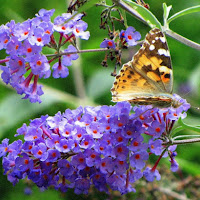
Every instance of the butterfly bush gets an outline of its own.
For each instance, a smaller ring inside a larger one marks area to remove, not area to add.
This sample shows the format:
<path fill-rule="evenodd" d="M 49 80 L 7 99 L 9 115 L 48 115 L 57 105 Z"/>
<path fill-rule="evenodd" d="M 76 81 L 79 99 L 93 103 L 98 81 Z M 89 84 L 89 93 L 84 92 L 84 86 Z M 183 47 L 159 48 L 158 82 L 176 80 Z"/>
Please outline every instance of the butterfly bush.
<path fill-rule="evenodd" d="M 23 126 L 17 130 L 16 136 L 24 136 L 24 142 L 19 139 L 10 144 L 8 139 L 4 139 L 0 145 L 0 157 L 3 157 L 2 161 L 5 174 L 10 182 L 14 185 L 21 179 L 27 178 L 31 180 L 40 188 L 46 188 L 53 186 L 58 190 L 65 192 L 70 188 L 74 188 L 75 194 L 87 194 L 89 189 L 93 186 L 100 191 L 108 192 L 109 188 L 119 191 L 123 194 L 131 191 L 135 192 L 134 183 L 143 177 L 148 181 L 160 180 L 161 177 L 157 168 L 159 161 L 162 157 L 168 157 L 171 164 L 171 170 L 175 172 L 178 168 L 178 164 L 175 160 L 176 152 L 176 145 L 170 146 L 171 136 L 171 131 L 175 122 L 180 118 L 186 118 L 186 112 L 190 106 L 187 102 L 174 94 L 174 98 L 180 101 L 181 105 L 177 108 L 154 108 L 151 106 L 138 106 L 132 107 L 130 103 L 126 102 L 120 102 L 113 106 L 79 107 L 74 110 L 67 109 L 64 113 L 59 112 L 54 116 L 50 116 L 46 115 L 30 121 L 29 125 L 23 124 Z M 154 155 L 159 158 L 153 167 L 149 167 L 148 159 Z"/>
<path fill-rule="evenodd" d="M 24 95 L 23 99 L 29 99 L 31 103 L 41 102 L 40 96 L 43 94 L 42 85 L 38 85 L 38 80 L 42 78 L 48 79 L 52 73 L 53 78 L 64 78 L 68 76 L 68 66 L 72 65 L 72 60 L 77 60 L 78 55 L 74 53 L 78 50 L 71 44 L 77 38 L 88 40 L 90 35 L 88 30 L 87 32 L 87 23 L 82 20 L 83 14 L 73 15 L 69 13 L 65 13 L 55 18 L 53 23 L 51 19 L 55 9 L 49 10 L 41 9 L 35 18 L 29 19 L 21 23 L 17 23 L 13 20 L 6 24 L 0 26 L 0 50 L 5 50 L 7 57 L 0 61 L 0 63 L 5 65 L 0 65 L 0 69 L 3 71 L 1 77 L 6 84 L 10 84 L 20 95 Z M 45 48 L 49 48 L 54 50 L 55 54 L 53 58 L 49 59 L 42 51 Z M 57 31 L 59 35 L 58 43 L 54 36 Z M 65 44 L 69 47 L 63 47 L 63 50 L 59 49 Z M 74 54 L 67 54 L 68 52 Z M 54 60 L 58 61 L 53 63 Z"/>

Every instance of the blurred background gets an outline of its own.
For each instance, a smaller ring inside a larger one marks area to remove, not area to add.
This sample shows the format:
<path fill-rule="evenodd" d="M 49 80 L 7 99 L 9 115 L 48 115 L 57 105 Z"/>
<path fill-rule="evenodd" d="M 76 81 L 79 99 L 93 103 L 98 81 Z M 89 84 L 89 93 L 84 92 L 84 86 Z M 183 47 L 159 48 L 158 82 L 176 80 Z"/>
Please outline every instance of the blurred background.
<path fill-rule="evenodd" d="M 11 142 L 15 140 L 14 136 L 17 128 L 21 127 L 23 123 L 29 123 L 29 119 L 33 119 L 46 114 L 53 115 L 59 111 L 63 112 L 67 108 L 75 109 L 80 105 L 112 105 L 110 89 L 112 85 L 114 78 L 110 75 L 114 68 L 116 62 L 108 62 L 108 68 L 101 67 L 101 63 L 105 55 L 104 51 L 97 53 L 89 53 L 81 54 L 79 59 L 73 65 L 69 67 L 69 76 L 64 79 L 55 79 L 51 78 L 41 81 L 45 86 L 41 104 L 32 104 L 27 100 L 22 100 L 20 95 L 17 95 L 15 91 L 0 81 L 0 141 L 8 137 Z M 188 112 L 188 116 L 184 121 L 191 125 L 200 125 L 200 110 L 197 109 L 200 107 L 200 52 L 177 41 L 171 38 L 167 37 L 169 48 L 171 53 L 174 76 L 174 92 L 187 99 L 192 107 Z M 17 22 L 22 22 L 29 18 L 33 18 L 38 11 L 42 8 L 56 10 L 54 16 L 60 15 L 66 11 L 68 2 L 61 0 L 57 2 L 50 0 L 35 1 L 27 0 L 20 1 L 18 0 L 0 0 L 0 25 L 8 22 L 13 19 Z M 62 194 L 52 189 L 45 191 L 41 191 L 34 186 L 22 180 L 14 187 L 7 181 L 7 177 L 3 175 L 3 170 L 0 164 L 0 199 L 4 200 L 21 199 L 26 198 L 27 200 L 42 199 L 48 198 L 48 200 L 55 199 L 85 199 L 85 197 L 73 195 L 73 190 L 66 194 Z M 178 154 L 177 160 L 180 166 L 180 172 L 173 175 L 172 179 L 177 178 L 178 180 L 190 177 L 198 180 L 198 175 L 200 175 L 200 159 L 199 154 L 200 144 L 190 144 L 192 145 L 179 146 L 177 150 Z M 82 19 L 88 23 L 88 29 L 91 35 L 89 41 L 80 41 L 80 49 L 92 49 L 99 48 L 100 43 L 108 36 L 106 30 L 99 29 L 100 21 L 100 15 L 103 8 L 95 6 L 86 11 L 87 16 Z M 200 13 L 194 13 L 179 18 L 171 22 L 170 27 L 171 29 L 181 35 L 200 44 Z M 146 0 L 145 2 L 149 4 L 150 10 L 163 25 L 162 16 L 163 14 L 162 5 L 165 1 L 168 5 L 172 5 L 170 16 L 183 9 L 200 4 L 199 0 L 192 0 L 188 1 L 182 0 L 177 1 L 169 0 Z M 127 15 L 128 25 L 136 28 L 141 34 L 143 39 L 150 28 L 128 14 Z M 135 47 L 135 49 L 125 50 L 122 55 L 122 62 L 124 63 L 130 60 L 139 47 Z M 32 195 L 27 195 L 23 192 L 27 184 L 32 188 Z M 169 166 L 168 160 L 163 159 L 162 163 L 160 163 L 160 167 L 166 166 L 165 174 Z M 4 52 L 0 52 L 0 59 L 6 58 Z M 122 25 L 116 24 L 116 28 L 125 29 Z M 103 199 L 108 198 L 101 194 L 97 199 Z M 195 134 L 184 130 L 181 134 Z"/>

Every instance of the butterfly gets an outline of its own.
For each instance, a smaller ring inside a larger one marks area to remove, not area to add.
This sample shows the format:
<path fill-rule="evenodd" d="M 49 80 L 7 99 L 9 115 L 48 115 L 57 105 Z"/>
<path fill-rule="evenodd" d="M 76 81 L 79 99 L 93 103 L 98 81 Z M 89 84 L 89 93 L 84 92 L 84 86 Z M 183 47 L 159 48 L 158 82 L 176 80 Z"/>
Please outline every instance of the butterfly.
<path fill-rule="evenodd" d="M 137 53 L 133 56 L 132 60 L 124 64 L 121 69 L 119 73 L 115 78 L 115 80 L 111 89 L 112 97 L 113 102 L 125 101 L 129 101 L 131 103 L 142 105 L 152 105 L 155 107 L 169 107 L 171 106 L 175 108 L 179 107 L 182 104 L 172 95 L 173 83 L 173 74 L 170 54 L 165 36 L 158 28 L 154 28 L 147 34 L 144 41 L 142 46 Z"/>

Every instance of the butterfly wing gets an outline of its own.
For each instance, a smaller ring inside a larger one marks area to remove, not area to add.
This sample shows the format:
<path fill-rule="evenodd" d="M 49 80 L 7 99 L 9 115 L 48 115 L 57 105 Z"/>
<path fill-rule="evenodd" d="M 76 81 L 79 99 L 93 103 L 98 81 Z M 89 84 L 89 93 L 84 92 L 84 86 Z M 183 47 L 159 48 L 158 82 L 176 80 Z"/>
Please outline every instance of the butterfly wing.
<path fill-rule="evenodd" d="M 119 75 L 116 76 L 113 86 L 111 90 L 113 98 L 111 99 L 114 101 L 129 101 L 135 99 L 135 98 L 146 97 L 150 98 L 156 96 L 160 96 L 160 94 L 171 93 L 172 89 L 173 80 L 172 71 L 171 60 L 168 48 L 164 34 L 157 28 L 151 30 L 146 36 L 145 40 L 142 46 L 139 50 L 135 55 L 131 61 L 123 65 L 122 69 L 120 71 Z"/>

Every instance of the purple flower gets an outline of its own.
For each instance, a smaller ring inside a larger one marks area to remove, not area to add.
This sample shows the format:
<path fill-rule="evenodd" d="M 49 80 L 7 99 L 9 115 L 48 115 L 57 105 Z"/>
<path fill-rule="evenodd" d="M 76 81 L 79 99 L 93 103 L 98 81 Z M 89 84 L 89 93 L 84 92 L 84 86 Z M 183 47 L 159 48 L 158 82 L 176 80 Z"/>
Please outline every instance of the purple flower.
<path fill-rule="evenodd" d="M 54 78 L 58 78 L 62 77 L 60 78 L 65 78 L 69 75 L 69 71 L 67 67 L 66 67 L 61 63 L 61 59 L 60 61 L 55 63 L 52 67 L 53 71 L 53 76 Z"/>
<path fill-rule="evenodd" d="M 172 172 L 176 172 L 179 168 L 179 165 L 175 159 L 171 159 L 170 161 L 171 163 L 171 167 L 170 168 Z"/>
<path fill-rule="evenodd" d="M 143 143 L 144 138 L 140 135 L 141 136 L 139 136 L 131 141 L 129 148 L 130 150 L 134 152 L 138 151 L 142 149 L 143 150 L 147 150 L 148 147 L 146 143 Z"/>
<path fill-rule="evenodd" d="M 15 26 L 13 31 L 14 35 L 18 38 L 19 41 L 23 41 L 28 38 L 30 33 L 31 27 L 31 21 L 30 19 L 26 21 L 20 24 L 21 23 L 16 24 L 16 26 Z"/>
<path fill-rule="evenodd" d="M 78 170 L 84 169 L 86 167 L 86 163 L 84 154 L 83 153 L 79 153 L 81 154 L 78 154 L 74 156 L 73 157 L 71 162 L 73 166 L 76 166 Z"/>
<path fill-rule="evenodd" d="M 73 27 L 73 33 L 75 36 L 85 40 L 88 40 L 90 36 L 90 35 L 89 31 L 84 31 L 86 30 L 88 26 L 87 23 L 81 20 L 80 20 L 76 22 Z"/>
<path fill-rule="evenodd" d="M 113 170 L 113 162 L 112 158 L 108 157 L 105 157 L 107 158 L 103 158 L 101 161 L 100 166 L 100 171 L 105 174 L 107 174 L 109 171 L 111 173 Z"/>
<path fill-rule="evenodd" d="M 91 178 L 93 183 L 96 188 L 100 191 L 108 192 L 108 188 L 106 186 L 106 177 L 105 175 L 98 172 L 96 173 L 91 176 Z"/>
<path fill-rule="evenodd" d="M 135 28 L 134 28 L 130 26 L 126 29 L 126 30 L 124 35 L 125 39 L 129 46 L 133 46 L 137 45 L 136 41 L 141 39 L 141 36 L 139 32 L 135 31 Z"/>
<path fill-rule="evenodd" d="M 126 182 L 123 176 L 119 176 L 119 175 L 114 174 L 110 176 L 107 178 L 108 185 L 109 184 L 111 188 L 111 189 L 120 191 L 121 194 L 128 193 L 124 191 L 126 191 Z"/>
<path fill-rule="evenodd" d="M 135 169 L 137 170 L 130 169 L 129 174 L 129 181 L 130 183 L 134 183 L 138 180 L 143 177 L 143 174 L 141 170 L 139 169 Z"/>
<path fill-rule="evenodd" d="M 0 63 L 4 63 L 0 68 L 3 72 L 1 76 L 4 82 L 11 85 L 20 95 L 24 95 L 23 99 L 29 99 L 31 103 L 37 102 L 41 103 L 40 97 L 43 93 L 41 85 L 38 85 L 38 79 L 43 78 L 49 78 L 51 74 L 51 68 L 53 71 L 53 78 L 64 78 L 68 76 L 69 72 L 67 66 L 72 65 L 72 60 L 76 60 L 79 56 L 75 53 L 78 50 L 71 44 L 77 37 L 85 40 L 89 39 L 90 33 L 86 31 L 88 24 L 82 20 L 83 14 L 78 14 L 74 16 L 69 13 L 65 13 L 60 16 L 55 18 L 54 23 L 51 22 L 51 17 L 55 11 L 54 9 L 50 10 L 41 9 L 36 16 L 21 23 L 15 23 L 13 20 L 5 25 L 0 26 L 0 50 L 5 49 L 8 56 Z M 50 59 L 45 56 L 43 48 L 48 49 L 46 48 L 56 49 L 55 56 Z M 57 42 L 57 37 L 54 37 L 54 32 L 56 31 L 60 33 L 60 37 Z M 62 52 L 60 48 L 67 44 L 68 48 Z M 54 60 L 58 59 L 58 62 L 54 62 L 53 66 L 50 66 Z M 62 55 L 62 53 L 69 53 L 70 54 Z"/>
<path fill-rule="evenodd" d="M 76 179 L 75 183 L 75 187 L 74 192 L 77 194 L 88 194 L 88 191 L 90 187 L 90 181 L 88 179 L 80 178 L 78 179 Z"/>
<path fill-rule="evenodd" d="M 48 10 L 44 9 L 40 9 L 42 10 L 39 10 L 38 14 L 35 15 L 41 20 L 46 21 L 48 21 L 46 22 L 50 21 L 50 17 L 54 14 L 55 10 L 55 9 Z"/>
<path fill-rule="evenodd" d="M 5 138 L 2 142 L 2 144 L 0 144 L 0 157 L 1 157 L 5 156 L 8 152 L 8 145 L 9 139 Z"/>
<path fill-rule="evenodd" d="M 94 166 L 99 166 L 99 165 L 101 161 L 100 154 L 95 151 L 96 150 L 87 149 L 85 153 L 86 155 L 86 162 L 87 166 L 91 167 Z"/>
<path fill-rule="evenodd" d="M 116 48 L 115 44 L 113 40 L 112 40 L 107 39 L 103 41 L 100 45 L 101 48 L 110 48 L 115 49 Z"/>
<path fill-rule="evenodd" d="M 11 70 L 6 66 L 1 66 L 0 64 L 0 69 L 4 72 L 1 73 L 1 77 L 3 81 L 7 84 L 10 82 L 11 78 Z"/>
<path fill-rule="evenodd" d="M 60 170 L 60 172 L 63 176 L 67 177 L 71 176 L 74 172 L 74 168 L 71 164 L 70 162 L 65 159 L 60 160 L 58 162 L 58 166 Z"/>
<path fill-rule="evenodd" d="M 46 57 L 46 56 L 38 54 L 35 54 L 35 55 L 31 57 L 30 66 L 33 74 L 35 75 L 39 75 L 40 78 L 45 77 L 43 78 L 47 78 L 49 77 L 51 72 L 50 71 L 50 66 Z"/>
<path fill-rule="evenodd" d="M 19 169 L 21 171 L 25 171 L 30 170 L 30 172 L 33 168 L 33 160 L 29 158 L 29 156 L 27 154 L 23 153 L 20 155 L 23 157 L 17 157 L 15 161 L 15 167 Z"/>
<path fill-rule="evenodd" d="M 129 167 L 128 163 L 126 161 L 120 160 L 115 160 L 115 171 L 117 174 L 121 174 L 121 175 L 125 174 L 127 170 Z"/>
<path fill-rule="evenodd" d="M 155 140 L 150 139 L 152 140 L 149 140 L 149 147 L 150 151 L 156 155 L 161 155 L 161 154 L 163 150 L 162 144 L 162 140 L 158 140 L 160 139 L 153 141 Z"/>
<path fill-rule="evenodd" d="M 32 34 L 33 35 L 29 36 L 28 41 L 29 41 L 31 45 L 44 46 L 44 45 L 49 43 L 50 42 L 50 38 L 49 34 L 45 34 L 44 29 L 40 28 L 35 28 L 37 29 L 34 29 Z"/>
<path fill-rule="evenodd" d="M 33 147 L 32 150 L 33 155 L 37 158 L 38 158 L 42 161 L 45 161 L 46 160 L 48 156 L 47 149 L 46 145 L 43 143 L 39 143 L 38 145 Z"/>
<path fill-rule="evenodd" d="M 159 138 L 161 136 L 165 129 L 164 123 L 160 123 L 159 121 L 153 121 L 150 126 L 149 126 L 147 130 L 149 133 L 151 135 L 155 138 Z"/>
<path fill-rule="evenodd" d="M 28 131 L 25 133 L 24 139 L 27 141 L 34 141 L 39 140 L 42 136 L 42 130 L 41 129 L 37 129 L 34 127 L 30 127 L 26 130 Z"/>
<path fill-rule="evenodd" d="M 147 167 L 144 171 L 143 174 L 147 181 L 152 182 L 155 180 L 153 179 L 160 180 L 161 178 L 161 177 L 157 169 L 153 170 L 151 168 Z"/>
<path fill-rule="evenodd" d="M 78 59 L 79 55 L 78 57 L 78 54 L 66 54 L 68 55 L 64 55 L 63 58 L 62 62 L 64 66 L 71 66 L 72 64 L 72 62 L 70 61 Z M 73 52 L 77 52 L 77 50 L 73 45 L 69 45 L 67 49 L 66 50 L 65 49 L 63 53 Z"/>
<path fill-rule="evenodd" d="M 19 76 L 23 75 L 26 71 L 25 68 L 25 59 L 23 57 L 13 56 L 9 61 L 9 67 L 12 71 L 16 71 L 16 74 Z"/>
<path fill-rule="evenodd" d="M 126 160 L 128 156 L 129 150 L 127 147 L 122 144 L 120 144 L 115 147 L 114 148 L 114 153 L 117 159 L 120 159 L 118 160 L 122 161 Z"/>
<path fill-rule="evenodd" d="M 42 51 L 42 47 L 40 46 L 35 45 L 31 45 L 28 40 L 25 40 L 21 46 L 19 48 L 19 54 L 28 58 L 26 59 L 29 60 L 31 59 L 29 58 L 36 54 L 40 53 Z"/>
<path fill-rule="evenodd" d="M 73 141 L 72 139 L 64 139 L 64 138 L 60 140 L 58 141 L 60 142 L 56 143 L 55 148 L 60 152 L 66 153 L 70 151 L 71 151 L 74 146 Z"/>
<path fill-rule="evenodd" d="M 12 38 L 8 43 L 6 49 L 6 53 L 12 55 L 18 55 L 19 54 L 19 50 L 21 47 L 22 44 L 19 40 L 18 42 L 18 38 L 14 37 L 12 37 Z"/>
<path fill-rule="evenodd" d="M 145 161 L 148 160 L 149 156 L 147 152 L 145 151 L 141 151 L 134 153 L 130 158 L 130 164 L 131 166 L 136 168 L 137 169 L 142 169 L 145 165 Z"/>
<path fill-rule="evenodd" d="M 7 31 L 5 26 L 0 26 L 0 50 L 5 49 L 6 48 L 8 43 L 10 39 L 10 38 Z"/>
<path fill-rule="evenodd" d="M 49 162 L 53 162 L 57 161 L 60 157 L 61 156 L 59 151 L 55 149 L 48 149 L 47 151 L 48 155 L 47 160 Z"/>
<path fill-rule="evenodd" d="M 27 177 L 35 183 L 39 188 L 46 188 L 52 186 L 65 192 L 69 188 L 74 188 L 76 193 L 87 193 L 92 184 L 99 190 L 107 192 L 109 188 L 113 190 L 117 190 L 122 194 L 136 190 L 130 185 L 144 176 L 148 181 L 159 180 L 160 174 L 156 168 L 161 157 L 170 157 L 171 167 L 172 172 L 178 170 L 178 164 L 174 159 L 176 155 L 176 144 L 168 147 L 164 144 L 171 139 L 171 130 L 177 118 L 174 118 L 173 114 L 183 117 L 182 112 L 188 109 L 188 105 L 185 101 L 180 99 L 183 103 L 179 106 L 182 108 L 164 108 L 160 109 L 149 106 L 140 106 L 132 108 L 131 104 L 123 101 L 113 106 L 100 106 L 94 107 L 88 106 L 84 108 L 81 106 L 74 110 L 67 109 L 63 114 L 59 112 L 54 116 L 45 116 L 32 120 L 29 125 L 24 125 L 18 129 L 16 135 L 24 136 L 25 142 L 18 140 L 8 145 L 8 139 L 3 140 L 0 146 L 0 155 L 3 159 L 4 174 L 8 175 L 8 180 L 14 184 L 20 179 Z M 149 155 L 160 156 L 152 169 L 147 167 Z M 166 152 L 162 155 L 163 149 Z"/>

